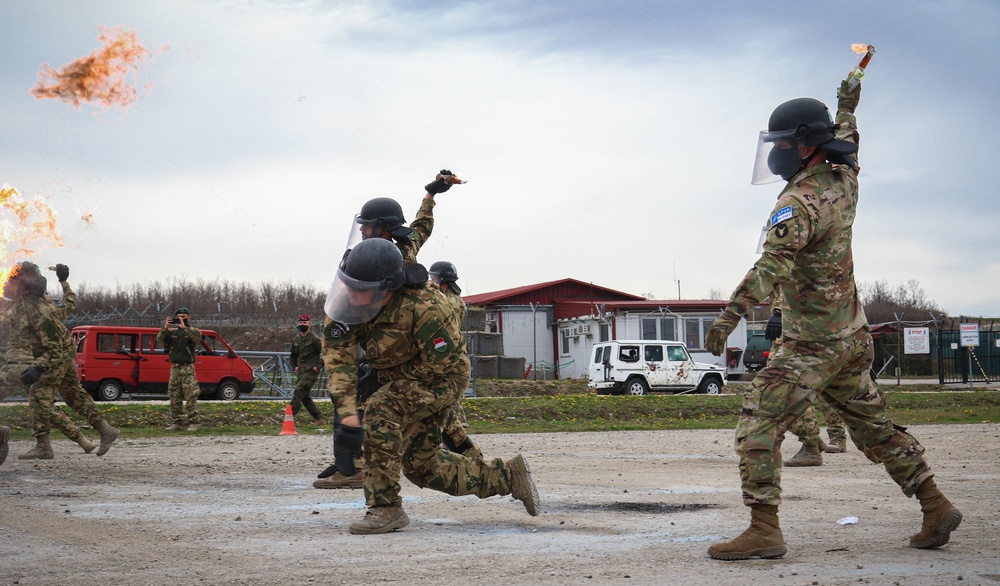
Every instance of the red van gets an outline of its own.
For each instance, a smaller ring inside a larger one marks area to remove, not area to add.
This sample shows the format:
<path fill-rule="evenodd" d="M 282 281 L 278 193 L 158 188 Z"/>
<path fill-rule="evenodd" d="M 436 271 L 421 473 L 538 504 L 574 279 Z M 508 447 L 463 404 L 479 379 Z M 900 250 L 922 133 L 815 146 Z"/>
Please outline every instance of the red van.
<path fill-rule="evenodd" d="M 156 336 L 160 329 L 148 327 L 99 326 L 80 326 L 73 328 L 72 333 L 76 348 L 75 364 L 82 387 L 98 400 L 109 401 L 118 400 L 125 391 L 132 394 L 149 393 L 166 394 L 169 378 L 170 365 L 165 349 L 156 347 Z M 254 385 L 252 369 L 215 331 L 201 329 L 202 339 L 196 350 L 195 371 L 203 397 L 234 401 L 242 394 L 252 392 Z"/>

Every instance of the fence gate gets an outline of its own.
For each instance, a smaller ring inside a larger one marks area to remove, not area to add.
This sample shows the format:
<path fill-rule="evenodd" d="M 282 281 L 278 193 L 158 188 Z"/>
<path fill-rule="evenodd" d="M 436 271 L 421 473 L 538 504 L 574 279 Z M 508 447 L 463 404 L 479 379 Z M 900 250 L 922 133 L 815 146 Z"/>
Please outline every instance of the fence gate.
<path fill-rule="evenodd" d="M 990 331 L 980 331 L 980 346 L 970 348 L 961 345 L 959 330 L 941 330 L 938 347 L 939 377 L 940 384 L 947 384 L 996 381 L 1000 379 L 1000 350 L 997 346 L 997 341 L 1000 337 L 1000 332 Z"/>

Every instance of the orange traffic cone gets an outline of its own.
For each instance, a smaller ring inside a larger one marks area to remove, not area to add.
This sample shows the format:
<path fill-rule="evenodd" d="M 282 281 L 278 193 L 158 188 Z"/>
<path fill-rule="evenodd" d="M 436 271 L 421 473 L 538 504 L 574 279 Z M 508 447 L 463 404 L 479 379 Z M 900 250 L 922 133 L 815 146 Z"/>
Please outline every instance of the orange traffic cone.
<path fill-rule="evenodd" d="M 280 436 L 293 435 L 298 435 L 295 428 L 294 418 L 291 405 L 290 404 L 286 406 L 282 430 L 281 429 Z"/>

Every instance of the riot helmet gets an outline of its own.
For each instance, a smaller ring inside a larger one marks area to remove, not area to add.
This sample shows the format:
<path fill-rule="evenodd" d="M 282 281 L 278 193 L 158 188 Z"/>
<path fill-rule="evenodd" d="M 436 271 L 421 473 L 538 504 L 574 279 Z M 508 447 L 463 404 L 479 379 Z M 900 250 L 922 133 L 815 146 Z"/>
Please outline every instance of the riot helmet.
<path fill-rule="evenodd" d="M 42 274 L 37 264 L 29 261 L 22 261 L 14 266 L 9 273 L 9 277 L 3 288 L 5 295 L 13 300 L 26 296 L 41 298 L 45 293 L 47 286 L 47 280 Z"/>
<path fill-rule="evenodd" d="M 414 230 L 404 225 L 406 221 L 399 203 L 392 198 L 381 197 L 372 199 L 364 204 L 360 213 L 355 217 L 356 231 L 353 230 L 348 242 L 348 248 L 352 247 L 357 240 L 356 232 L 362 239 L 380 237 L 383 232 L 389 233 L 392 239 L 398 241 L 405 240 Z"/>
<path fill-rule="evenodd" d="M 768 125 L 768 130 L 760 132 L 752 184 L 765 184 L 783 179 L 787 181 L 805 166 L 816 153 L 805 159 L 799 155 L 799 146 L 813 146 L 820 147 L 827 151 L 827 158 L 833 162 L 854 166 L 854 161 L 850 154 L 857 151 L 857 144 L 834 138 L 837 128 L 826 105 L 821 101 L 811 98 L 797 98 L 779 105 L 771 114 Z"/>
<path fill-rule="evenodd" d="M 324 306 L 325 312 L 332 320 L 349 325 L 361 324 L 370 321 L 381 309 L 389 292 L 394 291 L 403 286 L 405 277 L 402 254 L 392 242 L 379 238 L 371 238 L 358 243 L 355 247 L 345 252 Z"/>
<path fill-rule="evenodd" d="M 461 294 L 461 289 L 456 282 L 458 278 L 457 269 L 453 263 L 446 261 L 437 261 L 430 266 L 428 272 L 433 282 L 440 285 L 444 284 L 457 294 Z"/>

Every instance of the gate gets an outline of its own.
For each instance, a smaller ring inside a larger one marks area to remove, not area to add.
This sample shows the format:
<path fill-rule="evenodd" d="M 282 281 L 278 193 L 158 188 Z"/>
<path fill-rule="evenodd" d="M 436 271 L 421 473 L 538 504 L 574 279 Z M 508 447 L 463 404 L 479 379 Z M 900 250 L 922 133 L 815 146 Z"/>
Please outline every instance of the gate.
<path fill-rule="evenodd" d="M 997 341 L 1000 337 L 1000 332 L 992 331 L 979 331 L 980 346 L 971 348 L 960 345 L 960 330 L 940 330 L 938 347 L 939 379 L 941 384 L 948 384 L 978 382 L 987 382 L 1000 380 L 1000 349 L 997 345 Z"/>

